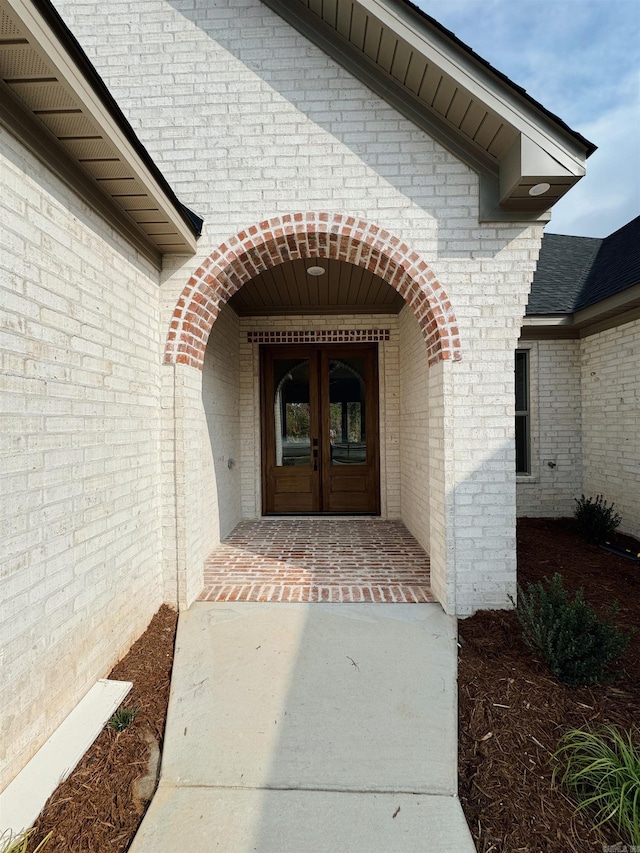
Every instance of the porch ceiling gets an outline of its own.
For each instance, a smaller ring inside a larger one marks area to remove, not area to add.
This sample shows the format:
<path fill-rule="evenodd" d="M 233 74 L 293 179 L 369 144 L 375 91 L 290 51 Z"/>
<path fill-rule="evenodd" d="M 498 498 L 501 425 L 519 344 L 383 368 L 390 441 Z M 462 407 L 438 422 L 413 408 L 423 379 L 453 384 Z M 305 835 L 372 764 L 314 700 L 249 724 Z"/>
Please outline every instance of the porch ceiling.
<path fill-rule="evenodd" d="M 405 303 L 402 297 L 380 277 L 361 267 L 342 261 L 322 258 L 289 261 L 266 270 L 247 283 L 230 299 L 228 303 L 239 316 L 258 315 L 314 313 L 319 314 L 369 313 L 378 314 L 398 313 Z M 326 270 L 323 275 L 315 277 L 308 274 L 307 269 L 315 265 L 321 266 Z"/>

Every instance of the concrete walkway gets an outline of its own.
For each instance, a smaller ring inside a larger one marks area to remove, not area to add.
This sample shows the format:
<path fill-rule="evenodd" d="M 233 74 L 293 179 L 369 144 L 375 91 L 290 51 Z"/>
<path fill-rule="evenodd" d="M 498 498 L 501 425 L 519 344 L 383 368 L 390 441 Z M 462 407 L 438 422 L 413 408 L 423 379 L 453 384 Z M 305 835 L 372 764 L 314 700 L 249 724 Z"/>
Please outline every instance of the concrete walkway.
<path fill-rule="evenodd" d="M 209 853 L 215 851 L 246 853 L 471 853 L 475 850 L 456 794 L 457 711 L 455 622 L 436 604 L 342 604 L 198 603 L 180 616 L 160 786 L 129 853 Z"/>

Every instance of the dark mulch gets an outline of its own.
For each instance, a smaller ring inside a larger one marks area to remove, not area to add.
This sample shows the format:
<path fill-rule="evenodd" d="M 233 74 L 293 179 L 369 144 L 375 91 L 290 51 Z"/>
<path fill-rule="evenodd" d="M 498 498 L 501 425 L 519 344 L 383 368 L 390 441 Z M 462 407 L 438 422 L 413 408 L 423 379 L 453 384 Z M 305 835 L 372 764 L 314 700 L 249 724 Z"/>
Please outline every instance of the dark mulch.
<path fill-rule="evenodd" d="M 460 623 L 461 647 L 459 665 L 460 737 L 459 748 L 460 797 L 479 853 L 546 853 L 598 851 L 623 841 L 610 826 L 595 831 L 584 814 L 575 815 L 574 806 L 551 781 L 554 764 L 550 758 L 562 733 L 572 727 L 614 724 L 628 729 L 637 724 L 640 695 L 640 634 L 636 634 L 622 662 L 627 673 L 611 686 L 569 688 L 556 681 L 522 640 L 519 624 L 514 612 L 481 612 Z M 573 520 L 521 519 L 518 526 L 519 581 L 523 586 L 561 572 L 566 589 L 574 591 L 583 586 L 586 599 L 596 608 L 606 610 L 613 599 L 620 601 L 619 624 L 630 629 L 640 623 L 639 565 L 583 542 L 576 536 Z"/>
<path fill-rule="evenodd" d="M 583 815 L 574 816 L 574 807 L 551 782 L 551 756 L 562 733 L 572 727 L 613 723 L 629 729 L 637 723 L 640 698 L 640 634 L 636 634 L 623 662 L 627 673 L 613 685 L 595 688 L 569 688 L 557 683 L 523 641 L 514 612 L 482 612 L 460 623 L 461 647 L 459 669 L 460 729 L 459 775 L 461 800 L 479 853 L 587 853 L 622 841 L 612 829 L 594 830 Z M 114 669 L 109 677 L 133 681 L 135 687 L 124 704 L 138 706 L 141 712 L 132 725 L 119 736 L 107 727 L 66 782 L 55 791 L 37 823 L 31 850 L 50 829 L 55 834 L 45 853 L 122 853 L 128 848 L 146 807 L 134 795 L 134 781 L 146 771 L 149 732 L 161 743 L 165 720 L 177 614 L 164 606 L 128 655 Z M 639 565 L 582 542 L 576 535 L 572 520 L 522 519 L 518 527 L 519 580 L 522 585 L 562 572 L 566 587 L 573 592 L 583 585 L 588 602 L 605 609 L 614 598 L 620 602 L 619 622 L 628 629 L 640 623 Z"/>
<path fill-rule="evenodd" d="M 30 841 L 30 851 L 50 832 L 54 833 L 45 847 L 45 853 L 122 853 L 127 850 L 148 805 L 137 797 L 134 782 L 147 772 L 149 741 L 152 736 L 161 747 L 166 717 L 177 619 L 177 613 L 164 605 L 154 617 L 147 630 L 126 655 L 111 671 L 109 679 L 133 681 L 133 687 L 123 703 L 125 707 L 137 707 L 139 712 L 133 723 L 119 735 L 108 726 L 104 729 L 73 772 L 53 793 L 35 825 L 35 832 Z"/>

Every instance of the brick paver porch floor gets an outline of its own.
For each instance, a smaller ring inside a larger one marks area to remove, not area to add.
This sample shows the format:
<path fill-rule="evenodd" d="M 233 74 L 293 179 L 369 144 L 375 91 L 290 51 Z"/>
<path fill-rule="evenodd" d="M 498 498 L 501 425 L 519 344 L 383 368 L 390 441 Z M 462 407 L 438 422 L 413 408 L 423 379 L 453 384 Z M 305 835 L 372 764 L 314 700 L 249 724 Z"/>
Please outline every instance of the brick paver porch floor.
<path fill-rule="evenodd" d="M 375 519 L 305 518 L 264 519 L 240 522 L 228 537 L 207 558 L 204 571 L 205 587 L 198 600 L 211 601 L 344 602 L 395 602 L 418 603 L 435 601 L 429 586 L 429 557 L 401 522 Z"/>

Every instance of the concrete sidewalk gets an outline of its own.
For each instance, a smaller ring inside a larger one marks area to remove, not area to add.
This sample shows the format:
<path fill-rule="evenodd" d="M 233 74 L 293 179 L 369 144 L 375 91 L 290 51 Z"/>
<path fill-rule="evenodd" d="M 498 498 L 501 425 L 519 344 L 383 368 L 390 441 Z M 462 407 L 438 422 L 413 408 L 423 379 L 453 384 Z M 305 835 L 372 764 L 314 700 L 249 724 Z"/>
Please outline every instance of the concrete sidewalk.
<path fill-rule="evenodd" d="M 208 853 L 212 851 L 278 853 L 473 853 L 474 848 L 456 793 L 457 726 L 455 621 L 436 604 L 335 604 L 201 603 L 180 615 L 160 786 L 129 853 Z"/>

